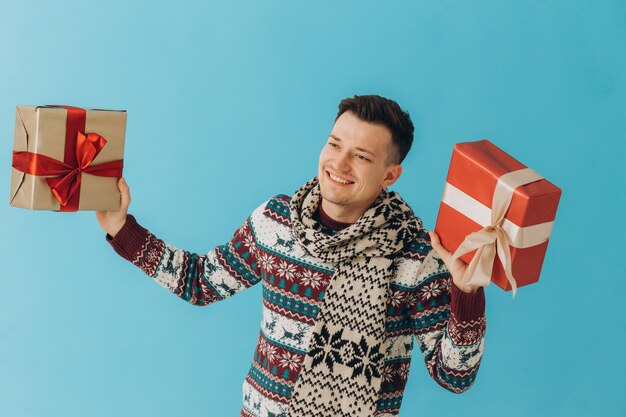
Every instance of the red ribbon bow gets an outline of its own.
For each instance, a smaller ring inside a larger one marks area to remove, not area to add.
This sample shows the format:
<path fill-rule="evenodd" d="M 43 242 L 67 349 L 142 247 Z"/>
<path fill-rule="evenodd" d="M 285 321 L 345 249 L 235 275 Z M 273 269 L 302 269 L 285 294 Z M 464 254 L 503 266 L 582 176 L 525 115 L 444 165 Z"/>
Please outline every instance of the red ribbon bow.
<path fill-rule="evenodd" d="M 84 109 L 66 106 L 60 106 L 68 110 L 64 163 L 45 155 L 22 151 L 14 151 L 12 167 L 27 174 L 41 176 L 54 175 L 58 177 L 46 178 L 47 183 L 55 197 L 61 205 L 60 211 L 78 211 L 82 173 L 106 177 L 122 177 L 123 160 L 118 160 L 95 165 L 90 165 L 108 141 L 98 133 L 90 133 L 86 135 L 80 131 L 84 130 L 86 113 Z"/>

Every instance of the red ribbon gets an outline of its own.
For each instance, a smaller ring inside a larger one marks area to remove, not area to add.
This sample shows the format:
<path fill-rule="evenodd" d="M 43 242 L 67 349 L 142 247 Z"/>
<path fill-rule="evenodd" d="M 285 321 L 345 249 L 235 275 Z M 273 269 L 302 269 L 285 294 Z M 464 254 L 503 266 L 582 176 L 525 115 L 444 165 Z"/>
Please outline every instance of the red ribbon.
<path fill-rule="evenodd" d="M 93 175 L 107 177 L 122 177 L 123 160 L 118 160 L 96 165 L 90 165 L 108 141 L 97 133 L 84 134 L 86 119 L 86 111 L 80 108 L 68 106 L 53 106 L 67 109 L 67 123 L 65 145 L 64 161 L 62 162 L 47 156 L 30 152 L 14 151 L 12 166 L 16 169 L 27 174 L 42 176 L 54 175 L 58 176 L 45 179 L 53 194 L 60 204 L 60 211 L 69 212 L 78 210 L 79 205 L 81 181 L 83 172 Z"/>

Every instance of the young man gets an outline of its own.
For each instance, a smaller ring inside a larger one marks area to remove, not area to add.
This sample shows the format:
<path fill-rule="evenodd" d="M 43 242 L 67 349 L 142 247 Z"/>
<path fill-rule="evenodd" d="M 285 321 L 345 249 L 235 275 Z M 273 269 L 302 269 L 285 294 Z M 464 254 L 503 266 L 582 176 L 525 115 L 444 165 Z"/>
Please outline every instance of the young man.
<path fill-rule="evenodd" d="M 396 192 L 386 190 L 402 175 L 402 163 L 412 144 L 414 127 L 409 116 L 394 101 L 378 96 L 356 96 L 342 100 L 334 125 L 320 155 L 317 175 L 291 195 L 278 194 L 258 206 L 227 242 L 200 256 L 168 245 L 140 225 L 128 211 L 130 197 L 129 186 L 120 178 L 121 209 L 114 212 L 96 212 L 97 218 L 114 249 L 172 293 L 194 305 L 207 305 L 227 298 L 261 281 L 263 288 L 263 318 L 252 366 L 244 382 L 242 416 L 352 416 L 398 416 L 407 380 L 415 336 L 430 376 L 441 386 L 454 393 L 462 393 L 473 384 L 483 355 L 485 326 L 485 301 L 483 288 L 465 284 L 466 263 L 459 259 L 449 266 L 450 253 L 440 245 L 437 235 L 422 228 L 422 222 Z"/>

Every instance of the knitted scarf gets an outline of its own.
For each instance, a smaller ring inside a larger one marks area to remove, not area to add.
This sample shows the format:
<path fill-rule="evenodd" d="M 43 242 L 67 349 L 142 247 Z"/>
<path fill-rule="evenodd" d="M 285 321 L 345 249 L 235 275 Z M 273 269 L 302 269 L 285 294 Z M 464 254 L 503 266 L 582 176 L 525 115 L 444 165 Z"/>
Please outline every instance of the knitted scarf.
<path fill-rule="evenodd" d="M 411 209 L 398 194 L 383 188 L 377 199 L 355 223 L 333 235 L 325 234 L 313 216 L 322 199 L 317 175 L 294 193 L 290 202 L 292 229 L 294 235 L 307 253 L 323 261 L 334 264 L 335 270 L 321 305 L 311 338 L 309 350 L 303 362 L 301 372 L 295 384 L 288 415 L 294 417 L 370 417 L 374 415 L 381 382 L 381 366 L 385 352 L 385 313 L 389 281 L 395 271 L 392 255 L 400 251 L 406 243 L 415 238 L 422 225 Z"/>

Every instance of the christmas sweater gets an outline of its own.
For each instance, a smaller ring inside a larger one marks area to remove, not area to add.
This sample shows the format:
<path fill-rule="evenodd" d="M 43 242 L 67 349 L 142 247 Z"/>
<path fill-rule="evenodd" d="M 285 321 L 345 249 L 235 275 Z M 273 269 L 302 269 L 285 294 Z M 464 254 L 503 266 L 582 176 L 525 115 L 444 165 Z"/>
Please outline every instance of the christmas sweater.
<path fill-rule="evenodd" d="M 138 267 L 158 284 L 190 304 L 201 306 L 224 300 L 256 284 L 262 284 L 263 307 L 257 345 L 252 356 L 252 364 L 242 386 L 242 405 L 240 417 L 287 417 L 287 409 L 304 357 L 307 353 L 315 320 L 334 271 L 334 265 L 322 262 L 306 253 L 292 234 L 289 207 L 290 196 L 280 193 L 257 207 L 226 243 L 217 246 L 204 255 L 183 250 L 166 243 L 138 224 L 130 213 L 124 225 L 114 238 L 107 234 L 106 238 L 118 254 Z M 382 380 L 375 417 L 398 416 L 409 372 L 415 340 L 423 357 L 428 375 L 442 387 L 454 393 L 461 393 L 472 387 L 483 355 L 485 327 L 485 301 L 483 288 L 470 294 L 457 289 L 445 265 L 431 245 L 427 231 L 422 229 L 416 239 L 394 257 L 396 273 L 390 282 L 385 323 L 387 339 L 384 363 L 381 369 Z M 322 224 L 325 233 L 337 233 Z"/>

